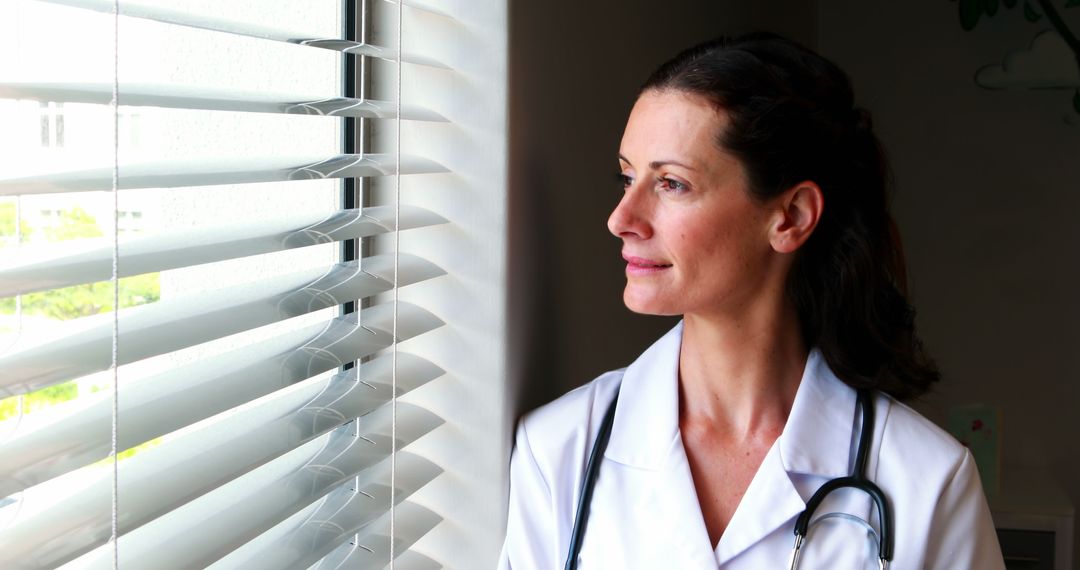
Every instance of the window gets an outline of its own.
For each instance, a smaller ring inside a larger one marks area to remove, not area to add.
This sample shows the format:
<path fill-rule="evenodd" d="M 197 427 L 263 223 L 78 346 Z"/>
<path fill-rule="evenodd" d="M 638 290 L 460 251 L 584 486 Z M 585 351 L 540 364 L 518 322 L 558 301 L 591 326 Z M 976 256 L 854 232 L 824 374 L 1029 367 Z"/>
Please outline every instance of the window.
<path fill-rule="evenodd" d="M 0 516 L 0 567 L 112 567 L 146 567 L 163 560 L 178 567 L 301 567 L 391 561 L 458 567 L 490 566 L 497 548 L 506 447 L 502 290 L 505 219 L 505 47 L 505 6 L 485 1 L 459 14 L 414 3 L 280 0 L 271 3 L 139 2 L 89 0 L 19 1 L 0 5 L 0 41 L 10 57 L 0 62 L 0 117 L 25 127 L 0 132 L 0 227 L 4 247 L 0 276 Z M 31 42 L 31 38 L 64 37 L 65 42 Z"/>
<path fill-rule="evenodd" d="M 64 146 L 64 125 L 63 104 L 59 102 L 50 102 L 42 101 L 40 104 L 40 122 L 41 146 L 45 148 L 55 147 L 59 148 Z"/>

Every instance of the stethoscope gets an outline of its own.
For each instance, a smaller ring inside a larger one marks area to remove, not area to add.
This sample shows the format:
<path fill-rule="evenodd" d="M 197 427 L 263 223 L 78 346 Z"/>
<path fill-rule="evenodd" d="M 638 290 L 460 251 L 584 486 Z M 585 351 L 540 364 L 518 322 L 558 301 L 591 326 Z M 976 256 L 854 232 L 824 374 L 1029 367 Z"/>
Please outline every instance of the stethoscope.
<path fill-rule="evenodd" d="M 827 481 L 808 499 L 805 510 L 797 517 L 794 528 L 795 541 L 790 560 L 790 570 L 797 568 L 803 543 L 807 535 L 811 520 L 818 507 L 832 491 L 843 488 L 851 488 L 865 492 L 875 502 L 880 530 L 878 549 L 879 569 L 887 570 L 892 557 L 892 542 L 891 513 L 884 494 L 879 487 L 866 477 L 866 466 L 874 422 L 874 411 L 869 390 L 858 389 L 857 399 L 862 415 L 862 423 L 857 447 L 856 458 L 851 475 Z M 617 392 L 604 416 L 588 460 L 579 498 L 565 566 L 565 570 L 575 570 L 588 519 L 590 502 L 604 452 L 610 437 L 618 396 Z M 861 519 L 845 516 L 845 518 L 855 518 L 872 532 L 872 528 Z M 842 514 L 832 513 L 820 518 Z"/>

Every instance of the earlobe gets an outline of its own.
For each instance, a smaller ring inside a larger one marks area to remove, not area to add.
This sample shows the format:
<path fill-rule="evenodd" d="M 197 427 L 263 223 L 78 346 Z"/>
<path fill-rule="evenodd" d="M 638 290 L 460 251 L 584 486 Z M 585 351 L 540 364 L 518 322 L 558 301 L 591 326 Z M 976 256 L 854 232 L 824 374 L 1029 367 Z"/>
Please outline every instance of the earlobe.
<path fill-rule="evenodd" d="M 781 253 L 792 253 L 802 246 L 812 233 L 821 217 L 824 206 L 823 194 L 819 186 L 812 181 L 804 181 L 795 185 L 779 196 L 777 215 L 770 241 L 774 250 Z"/>

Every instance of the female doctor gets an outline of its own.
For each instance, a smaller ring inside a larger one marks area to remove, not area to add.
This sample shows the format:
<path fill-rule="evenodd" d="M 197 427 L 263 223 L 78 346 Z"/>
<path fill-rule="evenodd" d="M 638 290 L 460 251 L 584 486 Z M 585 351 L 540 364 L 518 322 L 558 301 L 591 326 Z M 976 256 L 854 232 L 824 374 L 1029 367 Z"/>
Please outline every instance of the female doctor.
<path fill-rule="evenodd" d="M 622 196 L 607 225 L 621 241 L 626 267 L 625 305 L 639 314 L 682 315 L 683 320 L 626 368 L 608 373 L 527 415 L 519 424 L 512 461 L 508 529 L 500 563 L 502 569 L 747 569 L 791 568 L 1002 569 L 1004 565 L 974 462 L 966 448 L 899 401 L 923 393 L 939 376 L 915 334 L 898 235 L 887 208 L 887 165 L 866 111 L 855 106 L 850 81 L 836 65 L 790 41 L 765 33 L 698 44 L 663 65 L 645 83 L 627 121 L 618 156 Z M 793 556 L 796 524 L 810 502 L 819 502 L 808 514 L 798 556 Z M 826 482 L 847 477 L 852 482 L 810 501 Z"/>

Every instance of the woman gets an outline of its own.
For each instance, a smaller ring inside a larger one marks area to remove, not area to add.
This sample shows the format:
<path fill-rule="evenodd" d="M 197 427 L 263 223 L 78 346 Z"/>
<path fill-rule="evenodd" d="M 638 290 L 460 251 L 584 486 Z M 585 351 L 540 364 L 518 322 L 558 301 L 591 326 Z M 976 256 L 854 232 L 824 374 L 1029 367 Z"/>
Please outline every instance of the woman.
<path fill-rule="evenodd" d="M 789 567 L 796 519 L 825 481 L 862 472 L 883 491 L 893 521 L 891 569 L 995 569 L 1004 567 L 973 459 L 965 448 L 898 400 L 922 394 L 939 376 L 914 333 L 913 311 L 906 298 L 903 255 L 887 207 L 887 165 L 865 111 L 855 107 L 849 79 L 838 67 L 795 43 L 765 33 L 708 42 L 683 52 L 657 70 L 644 86 L 628 120 L 618 155 L 624 195 L 607 222 L 627 261 L 624 303 L 636 313 L 683 316 L 682 322 L 625 369 L 611 372 L 524 417 L 519 426 L 512 464 L 509 523 L 500 567 L 520 570 L 561 568 L 569 556 L 583 568 L 761 569 Z M 816 512 L 798 562 L 801 568 L 878 568 L 880 519 L 870 494 L 844 487 L 827 495 Z M 581 500 L 589 460 L 610 405 L 614 405 L 608 441 L 598 447 L 591 497 Z M 587 520 L 578 542 L 579 556 L 570 555 L 575 521 Z M 867 441 L 865 464 L 856 469 L 859 442 Z M 867 389 L 866 411 L 857 402 L 857 389 Z"/>

